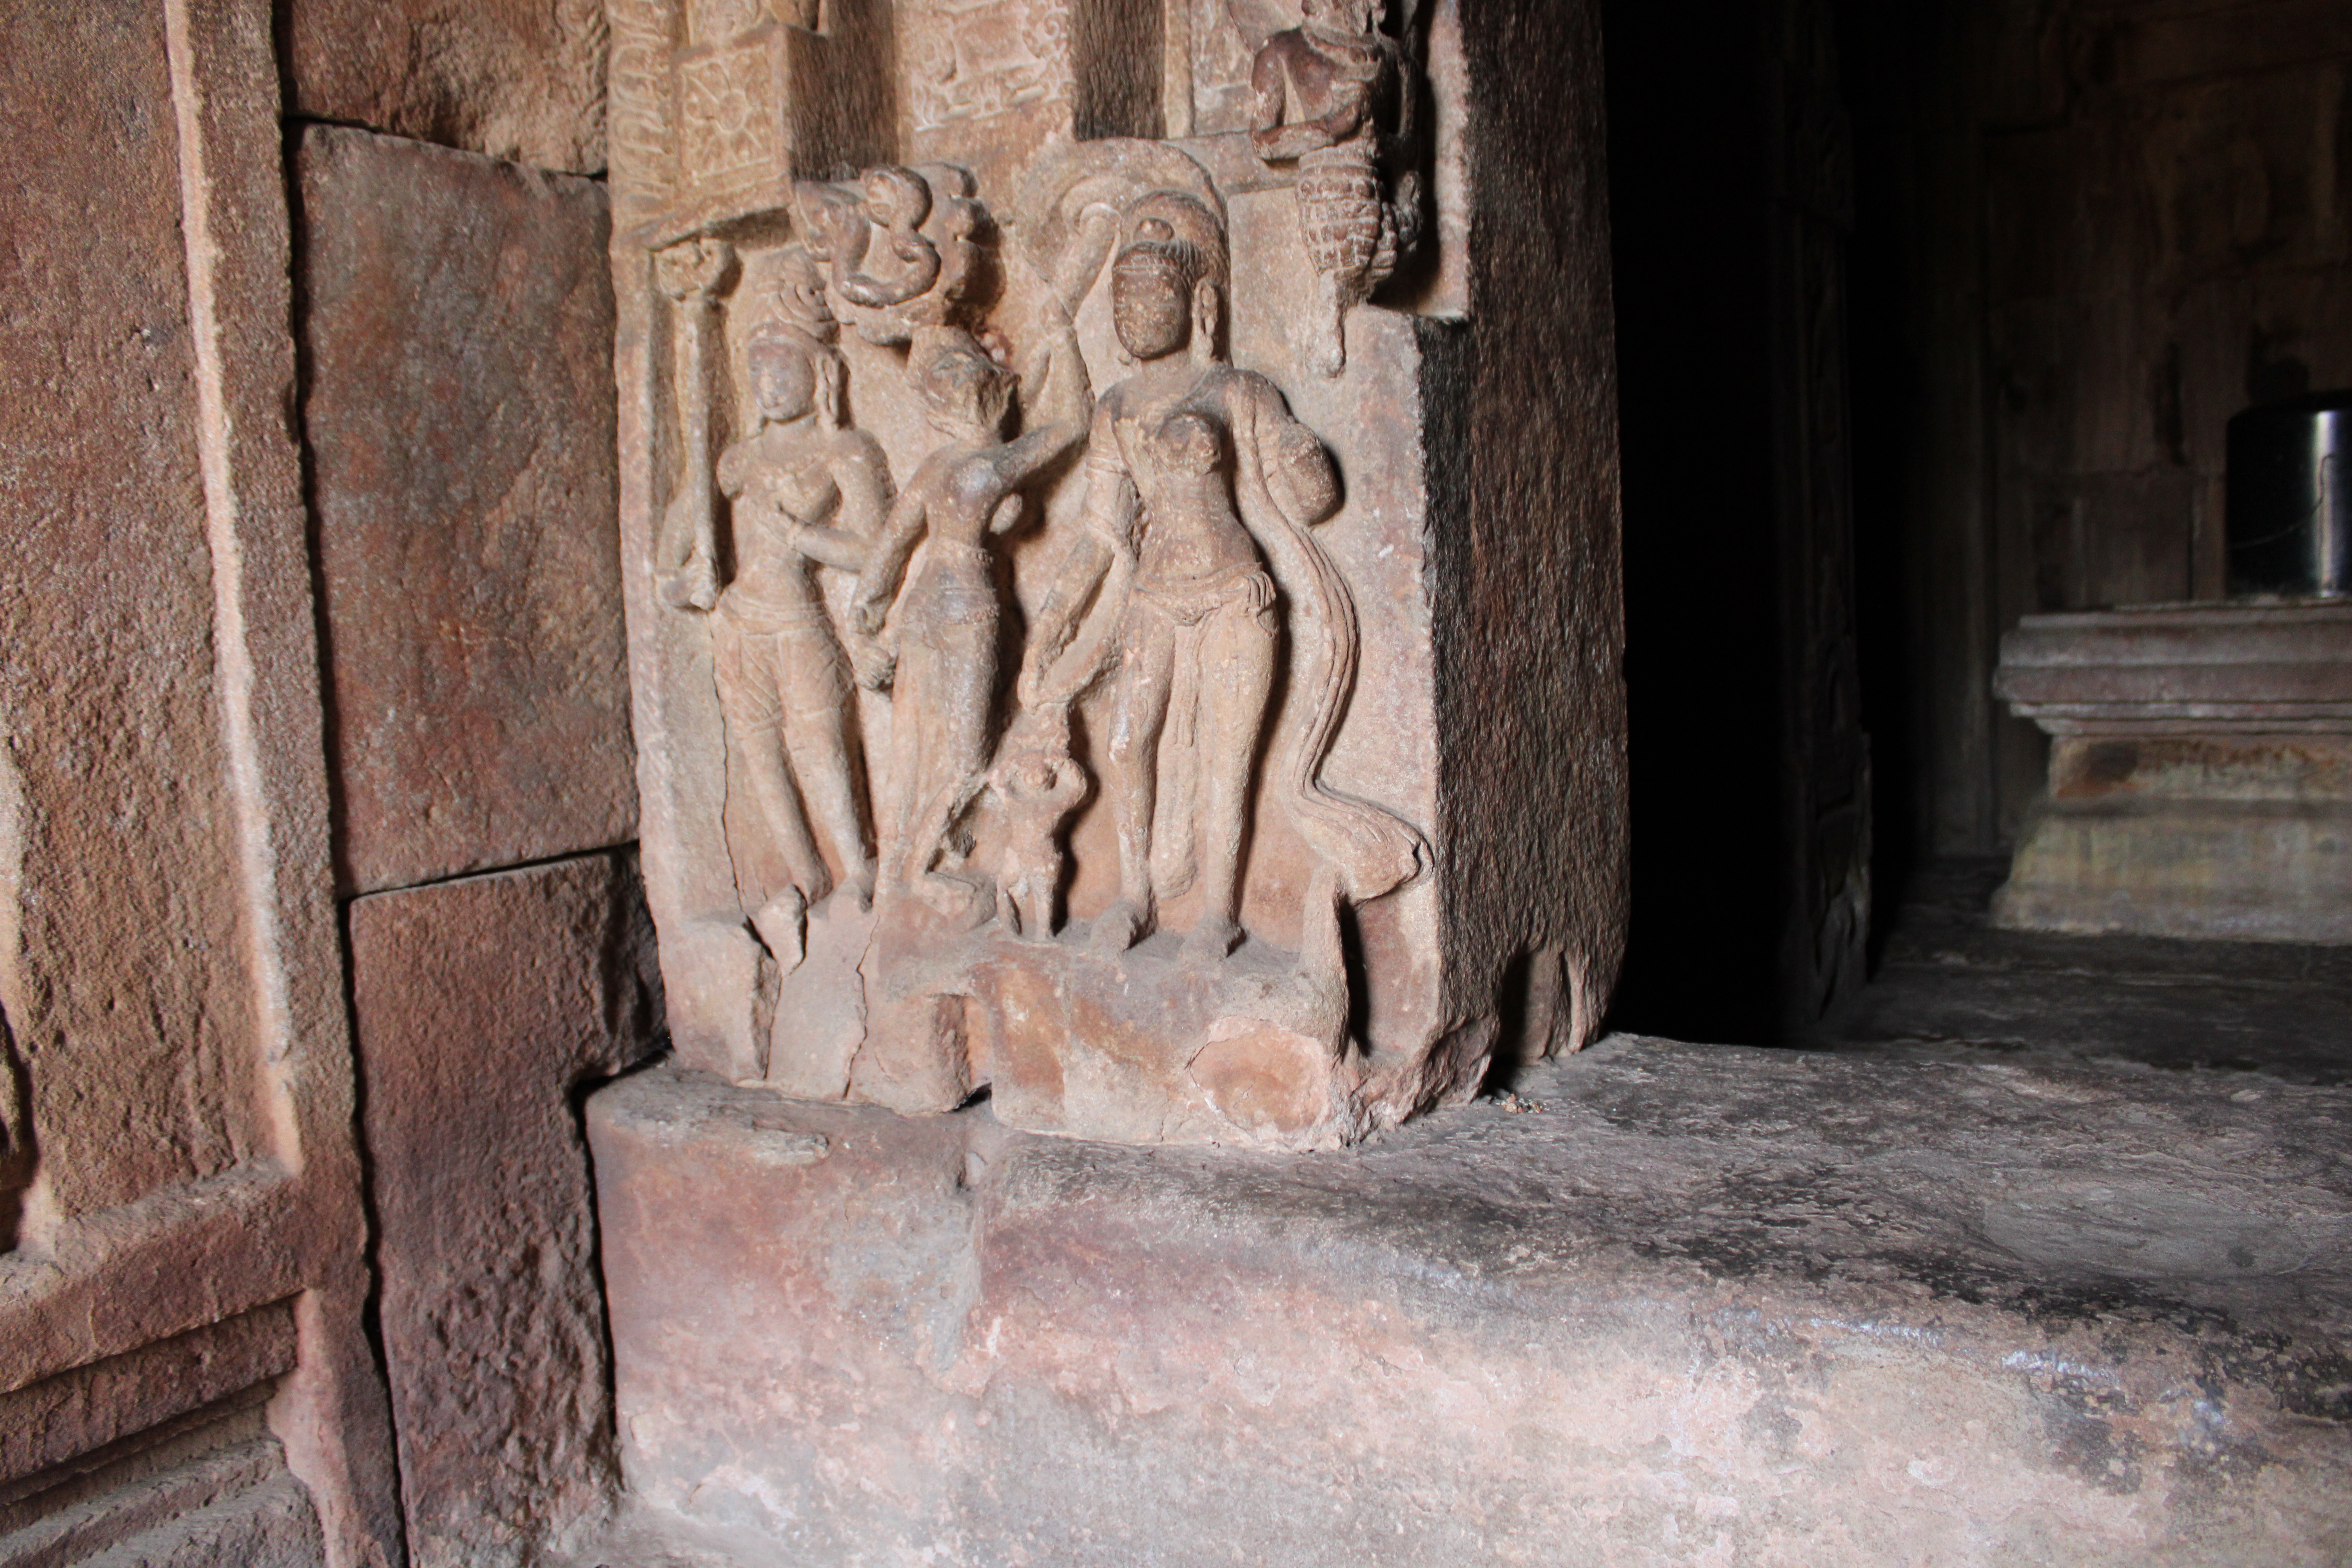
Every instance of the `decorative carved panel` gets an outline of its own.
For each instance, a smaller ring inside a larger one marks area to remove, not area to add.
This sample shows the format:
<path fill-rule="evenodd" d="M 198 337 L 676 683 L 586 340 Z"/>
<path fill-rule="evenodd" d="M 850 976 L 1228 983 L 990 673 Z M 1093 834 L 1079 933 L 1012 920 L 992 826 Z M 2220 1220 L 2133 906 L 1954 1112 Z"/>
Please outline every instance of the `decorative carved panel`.
<path fill-rule="evenodd" d="M 1412 317 L 1371 301 L 1391 275 L 1440 273 L 1464 229 L 1428 129 L 1462 110 L 1455 65 L 1430 67 L 1361 0 L 1318 0 L 1303 14 L 1190 5 L 1167 16 L 1168 95 L 1155 117 L 1190 137 L 1077 139 L 1072 106 L 1089 70 L 1066 0 L 909 0 L 886 38 L 906 147 L 859 170 L 795 165 L 795 104 L 748 118 L 695 76 L 720 58 L 681 40 L 674 106 L 651 71 L 615 79 L 614 121 L 648 146 L 677 126 L 677 194 L 616 163 L 614 262 L 621 297 L 625 536 L 649 879 L 677 1048 L 688 1064 L 791 1095 L 942 1112 L 987 1088 L 1001 1121 L 1118 1141 L 1328 1147 L 1475 1088 L 1496 1040 L 1509 953 L 1450 931 L 1434 715 L 1441 650 L 1428 540 L 1457 426 L 1426 414 L 1429 341 Z"/>

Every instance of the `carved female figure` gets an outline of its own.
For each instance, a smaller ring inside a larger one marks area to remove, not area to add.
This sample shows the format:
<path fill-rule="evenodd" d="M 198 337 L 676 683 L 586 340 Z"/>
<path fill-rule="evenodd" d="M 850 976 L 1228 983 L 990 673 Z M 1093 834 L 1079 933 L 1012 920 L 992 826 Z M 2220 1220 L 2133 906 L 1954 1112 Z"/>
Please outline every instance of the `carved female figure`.
<path fill-rule="evenodd" d="M 802 957 L 806 908 L 831 891 L 832 880 L 810 829 L 810 818 L 843 871 L 843 885 L 862 905 L 870 900 L 875 869 L 866 852 L 856 793 L 851 676 L 814 575 L 819 565 L 854 572 L 866 565 L 870 539 L 890 501 L 887 462 L 874 438 L 841 423 L 842 363 L 835 350 L 809 329 L 775 320 L 752 331 L 746 355 L 759 428 L 722 454 L 716 471 L 719 488 L 732 501 L 736 571 L 717 606 L 713 626 L 719 693 L 724 718 L 763 821 L 791 878 L 753 916 L 753 923 L 779 963 L 791 969 Z"/>
<path fill-rule="evenodd" d="M 1318 370 L 1335 376 L 1345 366 L 1344 315 L 1384 281 L 1416 241 L 1421 222 L 1419 174 L 1409 168 L 1399 176 L 1393 200 L 1383 183 L 1384 137 L 1402 142 L 1412 134 L 1412 82 L 1402 67 L 1396 45 L 1375 26 L 1377 0 L 1305 0 L 1303 26 L 1270 37 L 1252 62 L 1253 144 L 1264 162 L 1297 162 L 1297 201 L 1307 247 L 1318 275 L 1323 312 L 1311 354 Z"/>
<path fill-rule="evenodd" d="M 1024 708 L 1068 700 L 1100 675 L 1111 629 L 1120 650 L 1104 782 L 1119 847 L 1120 897 L 1093 928 L 1097 946 L 1121 951 L 1154 929 L 1158 900 L 1201 879 L 1205 910 L 1184 946 L 1196 958 L 1221 958 L 1241 941 L 1240 892 L 1251 781 L 1270 677 L 1276 605 L 1267 556 L 1297 595 L 1283 606 L 1293 648 L 1283 718 L 1271 748 L 1269 782 L 1320 861 L 1307 894 L 1301 952 L 1338 1001 L 1333 1028 L 1344 1030 L 1346 993 L 1338 931 L 1339 904 L 1380 897 L 1419 874 L 1428 856 L 1420 834 L 1390 812 L 1332 789 L 1318 775 L 1353 684 L 1358 641 L 1351 595 L 1309 531 L 1339 510 L 1339 484 L 1328 453 L 1265 377 L 1226 363 L 1220 343 L 1228 263 L 1222 217 L 1194 195 L 1160 189 L 1129 208 L 1111 276 L 1114 330 L 1139 369 L 1098 401 L 1087 455 L 1087 531 L 1073 542 L 1036 615 L 1019 686 Z M 1154 800 L 1172 719 L 1180 765 L 1171 776 L 1193 780 L 1192 800 Z"/>
<path fill-rule="evenodd" d="M 888 619 L 898 647 L 893 703 L 892 752 L 882 828 L 885 880 L 916 890 L 944 910 L 966 903 L 976 890 L 931 871 L 953 823 L 984 781 L 998 670 L 996 657 L 1000 605 L 990 539 L 1012 529 L 1023 514 L 1019 487 L 1069 447 L 1086 430 L 1087 382 L 1075 343 L 1047 357 L 1039 386 L 1041 423 L 1013 441 L 1002 438 L 1014 380 L 961 328 L 938 328 L 918 333 L 909 367 L 929 422 L 946 443 L 923 460 L 901 494 L 861 576 L 852 615 L 854 630 L 876 635 Z M 901 590 L 901 580 L 915 546 L 929 538 L 921 572 Z"/>
<path fill-rule="evenodd" d="M 1141 202 L 1112 271 L 1114 330 L 1139 371 L 1104 395 L 1095 413 L 1087 458 L 1087 524 L 1041 607 L 1022 679 L 1024 706 L 1066 699 L 1095 677 L 1094 658 L 1081 656 L 1074 672 L 1054 676 L 1089 596 L 1115 631 L 1118 655 L 1103 771 L 1119 848 L 1120 899 L 1095 922 L 1094 942 L 1110 952 L 1124 951 L 1154 929 L 1160 900 L 1185 891 L 1197 875 L 1205 884 L 1205 911 L 1185 944 L 1193 956 L 1221 958 L 1240 942 L 1240 882 L 1252 768 L 1271 683 L 1277 631 L 1275 588 L 1254 537 L 1234 509 L 1237 481 L 1315 521 L 1337 505 L 1336 479 L 1318 442 L 1287 416 L 1271 383 L 1223 363 L 1217 346 L 1226 269 L 1222 224 L 1192 196 L 1162 191 Z M 1171 776 L 1182 798 L 1157 801 L 1163 742 L 1172 720 L 1180 739 Z"/>

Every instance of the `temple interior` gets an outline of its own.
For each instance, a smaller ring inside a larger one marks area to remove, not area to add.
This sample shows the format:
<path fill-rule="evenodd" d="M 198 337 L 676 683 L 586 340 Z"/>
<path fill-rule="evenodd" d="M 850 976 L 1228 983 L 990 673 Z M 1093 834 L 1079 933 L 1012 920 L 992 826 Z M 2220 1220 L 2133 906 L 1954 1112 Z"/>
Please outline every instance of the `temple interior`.
<path fill-rule="evenodd" d="M 766 1568 L 789 1564 L 2344 1564 L 2352 1531 L 2352 0 L 9 0 L 0 13 L 0 1568 Z"/>

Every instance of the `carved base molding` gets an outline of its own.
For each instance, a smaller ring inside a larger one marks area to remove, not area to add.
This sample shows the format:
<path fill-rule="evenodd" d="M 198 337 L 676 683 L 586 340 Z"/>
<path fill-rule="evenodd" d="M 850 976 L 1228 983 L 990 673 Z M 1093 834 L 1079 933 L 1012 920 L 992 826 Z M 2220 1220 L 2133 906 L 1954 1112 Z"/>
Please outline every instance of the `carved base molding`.
<path fill-rule="evenodd" d="M 1994 897 L 1996 923 L 2021 929 L 2337 943 L 2352 942 L 2352 604 L 2211 604 L 2028 617 L 2005 641 L 1997 690 L 2053 736 L 2048 789 L 2027 820 L 2009 881 Z"/>

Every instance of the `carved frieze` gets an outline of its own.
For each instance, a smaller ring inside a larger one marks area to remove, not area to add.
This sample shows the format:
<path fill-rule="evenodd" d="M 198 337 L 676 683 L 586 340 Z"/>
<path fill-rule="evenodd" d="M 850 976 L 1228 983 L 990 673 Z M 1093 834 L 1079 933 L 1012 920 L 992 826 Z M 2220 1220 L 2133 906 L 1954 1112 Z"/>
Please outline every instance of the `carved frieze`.
<path fill-rule="evenodd" d="M 907 105 L 914 130 L 933 132 L 1037 103 L 1068 100 L 1074 88 L 1068 8 L 1064 0 L 907 0 L 898 13 L 908 44 Z"/>
<path fill-rule="evenodd" d="M 1416 119 L 1419 82 L 1396 39 L 1378 27 L 1380 0 L 1306 0 L 1301 25 L 1275 33 L 1255 51 L 1250 69 L 1251 141 L 1257 156 L 1270 163 L 1295 164 L 1299 222 L 1319 286 L 1310 359 L 1323 374 L 1337 375 L 1346 365 L 1343 318 L 1391 276 L 1417 242 L 1423 220 Z"/>

